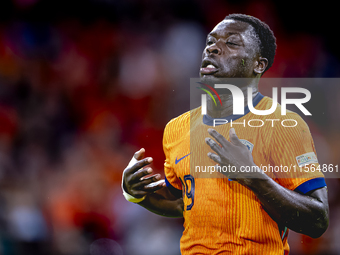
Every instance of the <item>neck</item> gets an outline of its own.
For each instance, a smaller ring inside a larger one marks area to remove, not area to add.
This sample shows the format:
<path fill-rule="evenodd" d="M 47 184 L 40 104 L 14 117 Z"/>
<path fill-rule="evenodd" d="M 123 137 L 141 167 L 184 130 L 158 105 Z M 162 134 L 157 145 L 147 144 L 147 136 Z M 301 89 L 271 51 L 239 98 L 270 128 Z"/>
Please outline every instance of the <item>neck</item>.
<path fill-rule="evenodd" d="M 233 98 L 232 94 L 227 93 L 229 94 L 224 94 L 220 95 L 221 100 L 222 102 L 222 106 L 219 104 L 215 105 L 213 100 L 209 97 L 207 99 L 207 115 L 213 118 L 223 118 L 229 116 L 233 114 Z M 258 85 L 259 84 L 255 83 L 248 84 L 250 85 L 240 87 L 243 93 L 244 97 L 244 105 L 248 105 L 248 96 L 252 97 L 252 99 L 257 95 L 258 91 Z M 252 89 L 252 92 L 249 96 L 247 91 L 249 87 Z"/>

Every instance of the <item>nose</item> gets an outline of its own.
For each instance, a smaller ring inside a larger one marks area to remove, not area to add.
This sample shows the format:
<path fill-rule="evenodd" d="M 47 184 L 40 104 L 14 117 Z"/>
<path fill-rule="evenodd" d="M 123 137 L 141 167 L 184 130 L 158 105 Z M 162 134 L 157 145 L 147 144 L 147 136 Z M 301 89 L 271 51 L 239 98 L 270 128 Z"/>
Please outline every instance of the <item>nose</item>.
<path fill-rule="evenodd" d="M 217 43 L 214 43 L 206 47 L 206 52 L 210 54 L 218 54 L 218 56 L 221 52 L 220 48 L 215 44 Z"/>

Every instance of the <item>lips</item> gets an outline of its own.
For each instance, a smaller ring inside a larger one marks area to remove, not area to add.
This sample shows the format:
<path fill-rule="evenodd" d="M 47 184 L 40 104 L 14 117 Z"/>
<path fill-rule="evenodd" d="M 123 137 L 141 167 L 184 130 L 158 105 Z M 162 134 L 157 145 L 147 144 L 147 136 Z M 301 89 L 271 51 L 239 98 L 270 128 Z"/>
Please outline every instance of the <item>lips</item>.
<path fill-rule="evenodd" d="M 203 75 L 209 75 L 214 73 L 218 71 L 218 69 L 212 65 L 207 65 L 209 66 L 200 69 L 200 73 Z"/>
<path fill-rule="evenodd" d="M 202 68 L 200 69 L 200 73 L 203 75 L 210 75 L 215 73 L 219 70 L 218 69 L 215 64 L 214 65 L 211 61 L 207 60 L 204 60 L 202 63 Z"/>

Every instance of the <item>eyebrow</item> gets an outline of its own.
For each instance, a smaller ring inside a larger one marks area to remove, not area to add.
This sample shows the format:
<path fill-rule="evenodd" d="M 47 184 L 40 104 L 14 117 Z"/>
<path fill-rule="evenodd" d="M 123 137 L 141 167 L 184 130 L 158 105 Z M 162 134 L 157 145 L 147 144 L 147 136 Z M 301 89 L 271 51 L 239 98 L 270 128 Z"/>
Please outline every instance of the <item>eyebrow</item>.
<path fill-rule="evenodd" d="M 227 36 L 236 35 L 240 35 L 240 33 L 236 32 L 227 32 L 226 34 Z M 208 34 L 208 36 L 212 36 L 215 37 L 216 33 L 217 32 L 212 32 Z"/>

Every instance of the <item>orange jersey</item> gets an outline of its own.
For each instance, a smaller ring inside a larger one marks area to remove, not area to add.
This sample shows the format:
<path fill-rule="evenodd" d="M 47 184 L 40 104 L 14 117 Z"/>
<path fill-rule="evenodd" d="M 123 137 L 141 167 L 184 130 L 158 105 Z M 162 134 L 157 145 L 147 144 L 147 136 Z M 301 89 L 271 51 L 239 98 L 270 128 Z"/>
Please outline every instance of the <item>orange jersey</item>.
<path fill-rule="evenodd" d="M 206 155 L 213 150 L 205 143 L 205 138 L 210 136 L 207 131 L 211 127 L 211 118 L 201 115 L 201 108 L 197 108 L 170 121 L 165 128 L 163 143 L 164 151 L 166 156 L 165 167 L 166 184 L 172 193 L 183 197 L 184 205 L 184 231 L 181 240 L 181 254 L 289 254 L 289 247 L 287 241 L 288 230 L 284 226 L 280 226 L 266 213 L 256 195 L 249 189 L 236 182 L 230 180 L 222 174 L 211 171 L 211 167 L 217 164 Z M 281 108 L 279 104 L 275 112 L 267 116 L 256 115 L 247 110 L 243 116 L 225 118 L 229 123 L 213 127 L 229 141 L 229 131 L 231 126 L 235 128 L 236 134 L 252 153 L 253 159 L 255 164 L 265 170 L 268 175 L 285 188 L 306 193 L 325 186 L 324 175 L 319 171 L 304 171 L 304 166 L 318 166 L 314 144 L 308 127 L 298 114 L 288 111 L 286 116 L 281 116 Z M 263 96 L 259 93 L 254 99 L 253 104 L 257 110 L 267 110 L 272 106 L 272 99 Z"/>

